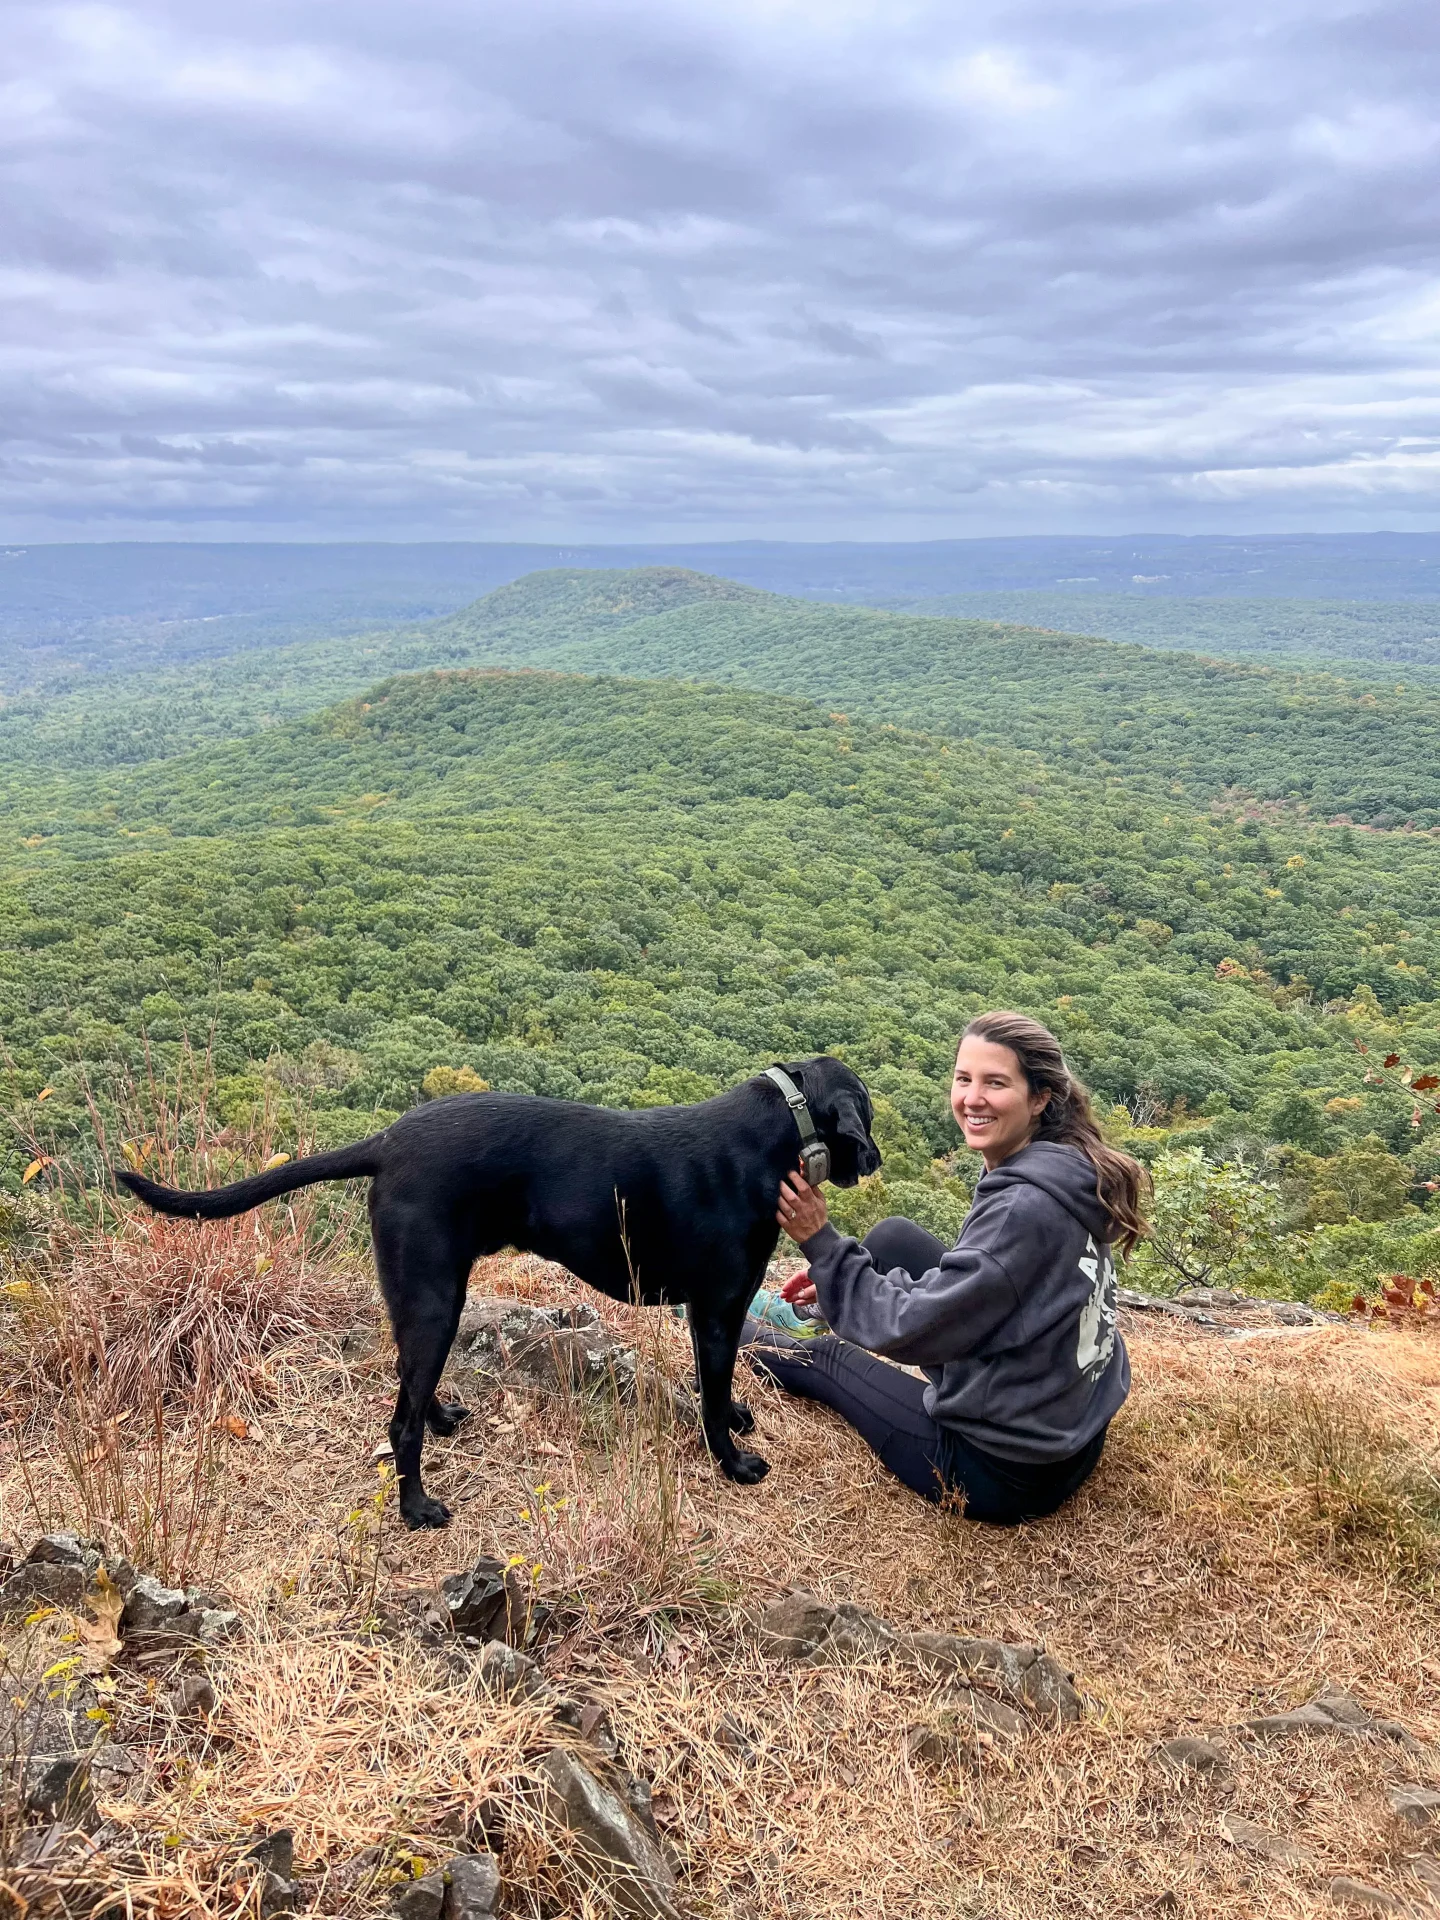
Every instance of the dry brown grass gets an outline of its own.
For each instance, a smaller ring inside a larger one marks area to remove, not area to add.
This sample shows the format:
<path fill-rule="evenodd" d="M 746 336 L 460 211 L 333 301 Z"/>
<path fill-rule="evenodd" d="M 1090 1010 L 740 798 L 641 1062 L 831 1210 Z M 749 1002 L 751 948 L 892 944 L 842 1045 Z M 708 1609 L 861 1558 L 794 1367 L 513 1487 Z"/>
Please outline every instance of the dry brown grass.
<path fill-rule="evenodd" d="M 37 1525 L 77 1522 L 168 1578 L 202 1574 L 225 1529 L 228 1445 L 267 1407 L 307 1391 L 301 1374 L 314 1368 L 318 1341 L 343 1329 L 352 1317 L 358 1277 L 342 1256 L 346 1235 L 331 1221 L 321 1233 L 305 1210 L 282 1209 L 266 1220 L 244 1216 L 202 1232 L 187 1223 L 137 1213 L 115 1234 L 93 1221 L 58 1220 L 0 1297 L 0 1363 L 8 1382 L 4 1412 Z"/>
<path fill-rule="evenodd" d="M 486 1550 L 542 1562 L 538 1590 L 561 1607 L 545 1665 L 562 1688 L 609 1704 L 627 1761 L 655 1781 L 657 1817 L 686 1860 L 686 1899 L 717 1920 L 855 1916 L 1310 1915 L 1323 1908 L 1326 1876 L 1348 1871 L 1421 1899 L 1383 1812 L 1385 1784 L 1409 1777 L 1440 1785 L 1440 1765 L 1382 1742 L 1303 1742 L 1240 1750 L 1225 1785 L 1183 1784 L 1154 1766 L 1154 1742 L 1305 1700 L 1327 1678 L 1440 1743 L 1432 1495 L 1440 1400 L 1440 1342 L 1431 1333 L 1339 1328 L 1289 1338 L 1230 1341 L 1132 1330 L 1136 1385 L 1098 1475 L 1067 1511 L 1029 1529 L 999 1534 L 932 1512 L 895 1485 L 836 1419 L 757 1383 L 747 1388 L 774 1471 L 754 1490 L 730 1487 L 686 1438 L 656 1436 L 653 1424 L 512 1390 L 490 1401 L 451 1442 L 429 1444 L 427 1476 L 458 1517 L 447 1535 L 362 1534 L 349 1519 L 376 1485 L 369 1455 L 389 1416 L 389 1351 L 347 1370 L 323 1335 L 291 1348 L 285 1387 L 231 1449 L 224 1577 L 253 1631 L 215 1666 L 222 1707 L 208 1738 L 169 1724 L 139 1675 L 122 1676 L 117 1737 L 155 1742 L 118 1818 L 147 1864 L 127 1867 L 132 1901 L 167 1914 L 233 1912 L 233 1842 L 257 1825 L 291 1827 L 327 1910 L 357 1912 L 383 1904 L 384 1890 L 344 1891 L 341 1863 L 369 1844 L 439 1860 L 488 1797 L 517 1801 L 550 1733 L 530 1710 L 501 1708 L 451 1683 L 420 1648 L 363 1633 L 354 1595 L 367 1568 L 389 1608 Z M 795 1585 L 872 1607 L 895 1624 L 1042 1641 L 1074 1668 L 1095 1709 L 1085 1723 L 939 1774 L 904 1759 L 903 1729 L 939 1708 L 928 1683 L 888 1668 L 786 1669 L 756 1652 L 751 1623 L 765 1600 Z M 588 1898 L 524 1815 L 504 1856 L 511 1912 L 581 1913 Z M 1223 1843 L 1217 1822 L 1227 1808 L 1294 1838 L 1297 1864 L 1263 1864 Z M 576 1297 L 556 1270 L 525 1260 L 486 1262 L 474 1286 L 544 1298 Z M 33 1531 L 29 1500 L 11 1450 L 0 1464 L 0 1526 L 17 1537 Z M 647 1317 L 666 1368 L 685 1366 L 689 1341 L 664 1315 Z M 726 1713 L 746 1729 L 758 1759 L 745 1765 L 714 1737 Z M 603 1307 L 618 1329 L 634 1326 L 627 1309 Z"/>

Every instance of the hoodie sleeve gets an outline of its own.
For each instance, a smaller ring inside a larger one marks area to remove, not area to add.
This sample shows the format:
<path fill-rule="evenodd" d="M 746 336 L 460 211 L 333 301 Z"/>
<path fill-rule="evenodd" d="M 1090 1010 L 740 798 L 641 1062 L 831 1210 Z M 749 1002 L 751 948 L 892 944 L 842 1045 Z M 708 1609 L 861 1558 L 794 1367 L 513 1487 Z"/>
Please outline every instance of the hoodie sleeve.
<path fill-rule="evenodd" d="M 866 1249 L 828 1224 L 803 1244 L 822 1311 L 835 1333 L 870 1351 L 910 1365 L 933 1367 L 962 1359 L 985 1343 L 1022 1303 L 1001 1256 L 1014 1234 L 1009 1230 L 1013 1196 L 1007 1193 L 969 1219 L 959 1244 L 944 1255 L 938 1267 L 915 1279 L 903 1269 L 881 1274 Z"/>

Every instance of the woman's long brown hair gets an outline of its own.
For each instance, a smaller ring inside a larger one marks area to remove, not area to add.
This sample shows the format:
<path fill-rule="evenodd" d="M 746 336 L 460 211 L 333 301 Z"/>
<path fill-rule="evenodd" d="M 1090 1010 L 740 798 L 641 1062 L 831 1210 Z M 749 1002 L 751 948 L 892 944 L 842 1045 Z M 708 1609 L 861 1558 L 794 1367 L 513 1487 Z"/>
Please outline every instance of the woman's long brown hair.
<path fill-rule="evenodd" d="M 1150 1179 L 1137 1160 L 1105 1144 L 1092 1112 L 1088 1090 L 1067 1068 L 1059 1042 L 1041 1023 L 1017 1012 L 997 1011 L 979 1016 L 965 1028 L 965 1037 L 974 1036 L 1009 1049 L 1015 1056 L 1032 1092 L 1049 1091 L 1050 1098 L 1038 1117 L 1034 1139 L 1077 1147 L 1095 1167 L 1099 1197 L 1115 1228 L 1113 1237 L 1126 1255 L 1150 1228 L 1139 1208 Z"/>

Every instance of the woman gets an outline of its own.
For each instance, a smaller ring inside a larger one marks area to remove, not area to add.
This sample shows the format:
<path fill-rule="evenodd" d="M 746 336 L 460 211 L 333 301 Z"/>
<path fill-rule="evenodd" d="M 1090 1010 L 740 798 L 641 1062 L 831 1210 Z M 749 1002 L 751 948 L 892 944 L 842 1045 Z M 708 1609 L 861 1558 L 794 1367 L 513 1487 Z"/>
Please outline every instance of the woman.
<path fill-rule="evenodd" d="M 836 1336 L 804 1341 L 752 1328 L 748 1357 L 790 1392 L 821 1401 L 842 1414 L 900 1480 L 929 1500 L 961 1495 L 968 1518 L 1005 1525 L 1051 1513 L 1079 1488 L 1099 1461 L 1108 1424 L 1129 1393 L 1129 1360 L 1116 1326 L 1115 1242 L 1127 1251 L 1146 1229 L 1139 1207 L 1143 1174 L 1137 1163 L 1103 1143 L 1084 1086 L 1069 1074 L 1055 1036 L 1024 1015 L 996 1011 L 970 1022 L 959 1048 L 950 1104 L 967 1143 L 986 1165 L 958 1242 L 952 1250 L 908 1219 L 888 1218 L 857 1244 L 829 1225 L 824 1197 L 792 1172 L 781 1189 L 777 1218 L 809 1259 L 809 1277 L 786 1291 L 796 1303 L 815 1299 Z M 874 1355 L 924 1369 L 924 1383 Z"/>

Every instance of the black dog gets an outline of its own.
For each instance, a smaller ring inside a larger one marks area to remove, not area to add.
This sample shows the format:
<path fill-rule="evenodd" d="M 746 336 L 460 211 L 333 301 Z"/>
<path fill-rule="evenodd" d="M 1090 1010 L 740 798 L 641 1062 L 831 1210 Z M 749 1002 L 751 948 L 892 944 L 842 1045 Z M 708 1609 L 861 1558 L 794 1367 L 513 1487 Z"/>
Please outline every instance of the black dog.
<path fill-rule="evenodd" d="M 459 1094 L 413 1108 L 383 1132 L 343 1150 L 307 1157 L 217 1190 L 180 1193 L 118 1168 L 116 1178 L 156 1211 L 197 1220 L 230 1217 L 294 1189 L 329 1180 L 371 1176 L 369 1206 L 378 1277 L 396 1339 L 400 1385 L 390 1429 L 403 1517 L 410 1527 L 446 1525 L 449 1510 L 423 1492 L 420 1467 L 424 1428 L 447 1435 L 466 1417 L 466 1409 L 434 1398 L 462 1311 L 471 1264 L 509 1245 L 552 1259 L 610 1297 L 687 1304 L 707 1445 L 727 1477 L 748 1484 L 763 1478 L 769 1463 L 736 1447 L 730 1434 L 754 1427 L 748 1409 L 731 1398 L 733 1368 L 744 1316 L 778 1240 L 775 1204 L 782 1177 L 800 1159 L 800 1125 L 778 1083 L 763 1074 L 700 1105 L 628 1111 L 505 1093 Z M 870 1130 L 872 1107 L 863 1081 L 841 1063 L 823 1055 L 785 1068 L 803 1095 L 836 1184 L 850 1187 L 881 1164 Z"/>

